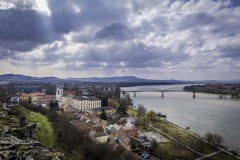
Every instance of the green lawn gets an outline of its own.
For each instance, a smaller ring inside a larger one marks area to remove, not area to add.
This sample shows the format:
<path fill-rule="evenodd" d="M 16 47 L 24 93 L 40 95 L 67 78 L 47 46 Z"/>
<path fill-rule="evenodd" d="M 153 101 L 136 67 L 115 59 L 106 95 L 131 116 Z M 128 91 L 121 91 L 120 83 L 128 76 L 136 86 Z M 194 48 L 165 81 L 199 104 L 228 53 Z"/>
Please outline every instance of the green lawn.
<path fill-rule="evenodd" d="M 158 152 L 165 157 L 168 157 L 170 159 L 174 159 L 178 158 L 186 160 L 192 160 L 198 158 L 198 156 L 194 154 L 194 153 L 183 147 L 180 152 L 176 150 L 176 145 L 175 145 L 176 143 L 172 141 L 168 142 L 170 143 L 159 143 Z"/>
<path fill-rule="evenodd" d="M 54 147 L 56 144 L 56 136 L 53 128 L 51 123 L 49 122 L 47 117 L 39 113 L 37 113 L 27 110 L 24 111 L 24 116 L 25 116 L 27 121 L 29 122 L 33 122 L 37 124 L 37 135 L 36 133 L 37 140 L 39 140 L 44 146 L 49 147 Z"/>

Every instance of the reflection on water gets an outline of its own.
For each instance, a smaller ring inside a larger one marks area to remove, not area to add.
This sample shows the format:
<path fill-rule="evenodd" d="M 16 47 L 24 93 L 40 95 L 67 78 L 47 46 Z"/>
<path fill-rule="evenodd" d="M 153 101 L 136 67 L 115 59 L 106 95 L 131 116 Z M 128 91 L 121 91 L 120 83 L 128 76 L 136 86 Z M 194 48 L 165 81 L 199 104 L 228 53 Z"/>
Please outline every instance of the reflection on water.
<path fill-rule="evenodd" d="M 164 98 L 161 98 L 161 93 L 155 92 L 140 92 L 142 93 L 137 93 L 135 99 L 132 92 L 130 95 L 134 102 L 134 106 L 136 106 L 136 108 L 138 104 L 143 104 L 148 110 L 153 110 L 156 112 L 160 112 L 167 115 L 167 120 L 176 124 L 184 128 L 189 127 L 192 132 L 195 132 L 202 136 L 207 132 L 219 133 L 223 136 L 225 141 L 225 145 L 231 148 L 240 150 L 240 100 L 232 99 L 228 97 L 220 99 L 217 95 L 209 94 L 197 93 L 195 99 L 192 98 L 192 93 L 184 92 L 170 92 L 164 93 Z M 129 88 L 159 88 L 163 89 L 175 87 L 183 86 L 185 85 L 159 85 L 157 86 L 148 86 L 126 87 Z"/>

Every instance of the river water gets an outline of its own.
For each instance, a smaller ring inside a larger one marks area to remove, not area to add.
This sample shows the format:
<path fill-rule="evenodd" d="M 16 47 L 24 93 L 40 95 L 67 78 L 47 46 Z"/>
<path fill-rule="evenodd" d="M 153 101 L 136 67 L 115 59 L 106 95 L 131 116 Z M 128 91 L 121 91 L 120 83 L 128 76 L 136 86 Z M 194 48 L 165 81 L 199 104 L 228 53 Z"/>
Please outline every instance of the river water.
<path fill-rule="evenodd" d="M 167 120 L 176 124 L 184 128 L 189 127 L 191 128 L 189 130 L 202 136 L 207 132 L 218 133 L 222 135 L 224 139 L 224 145 L 234 150 L 238 149 L 240 152 L 240 99 L 232 99 L 229 97 L 224 97 L 221 99 L 216 95 L 212 94 L 196 93 L 196 97 L 197 98 L 193 99 L 193 93 L 183 92 L 168 92 L 164 93 L 163 99 L 160 92 L 137 92 L 135 99 L 133 93 L 129 93 L 134 102 L 134 106 L 136 107 L 140 104 L 142 104 L 146 107 L 148 111 L 153 110 L 156 112 L 160 112 L 167 115 Z M 155 88 L 164 89 L 176 87 L 182 87 L 186 85 L 156 85 L 154 86 L 144 86 L 128 87 L 124 87 L 121 89 L 128 88 Z"/>

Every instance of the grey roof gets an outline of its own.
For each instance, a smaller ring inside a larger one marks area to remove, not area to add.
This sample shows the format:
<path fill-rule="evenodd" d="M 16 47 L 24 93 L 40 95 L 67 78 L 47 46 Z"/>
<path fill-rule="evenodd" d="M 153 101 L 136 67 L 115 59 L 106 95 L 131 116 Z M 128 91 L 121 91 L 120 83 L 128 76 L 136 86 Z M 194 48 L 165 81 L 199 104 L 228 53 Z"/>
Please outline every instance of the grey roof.
<path fill-rule="evenodd" d="M 73 99 L 79 100 L 83 100 L 96 101 L 100 100 L 100 99 L 93 97 L 90 98 L 81 96 L 77 95 L 79 96 L 74 96 Z"/>
<path fill-rule="evenodd" d="M 65 97 L 69 98 L 73 98 L 75 96 L 71 94 L 70 94 Z"/>
<path fill-rule="evenodd" d="M 135 118 L 131 117 L 130 116 L 127 120 L 131 123 L 133 122 L 134 124 L 136 122 Z"/>

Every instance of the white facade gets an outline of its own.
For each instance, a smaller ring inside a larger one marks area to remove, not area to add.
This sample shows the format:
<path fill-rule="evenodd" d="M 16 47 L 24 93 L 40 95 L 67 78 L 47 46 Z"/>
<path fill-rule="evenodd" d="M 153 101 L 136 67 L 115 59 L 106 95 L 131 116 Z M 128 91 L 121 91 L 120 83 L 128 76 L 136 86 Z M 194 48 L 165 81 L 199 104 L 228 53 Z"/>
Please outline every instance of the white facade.
<path fill-rule="evenodd" d="M 92 108 L 97 108 L 101 107 L 101 100 L 96 98 L 85 98 L 77 96 L 69 95 L 71 96 L 62 97 L 62 104 L 69 104 L 75 108 L 80 110 L 84 110 Z"/>

